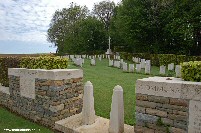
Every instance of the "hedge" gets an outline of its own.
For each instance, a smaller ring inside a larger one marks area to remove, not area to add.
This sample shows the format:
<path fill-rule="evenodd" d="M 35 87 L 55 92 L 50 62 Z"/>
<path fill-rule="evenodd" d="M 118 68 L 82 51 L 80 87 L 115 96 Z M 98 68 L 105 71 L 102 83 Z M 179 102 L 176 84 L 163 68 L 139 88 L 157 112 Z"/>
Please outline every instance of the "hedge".
<path fill-rule="evenodd" d="M 20 66 L 20 58 L 18 57 L 1 57 L 0 60 L 0 81 L 1 85 L 8 87 L 9 86 L 8 73 L 8 68 L 19 68 Z"/>
<path fill-rule="evenodd" d="M 22 57 L 21 59 L 20 66 L 21 68 L 34 69 L 66 69 L 68 65 L 68 60 L 65 58 L 55 57 L 45 56 L 42 56 L 38 57 Z"/>
<path fill-rule="evenodd" d="M 38 57 L 1 57 L 0 60 L 0 84 L 7 87 L 9 86 L 8 73 L 8 68 L 19 68 L 36 69 L 66 69 L 68 65 L 68 60 L 66 58 L 62 58 L 50 56 L 42 56 Z"/>
<path fill-rule="evenodd" d="M 120 54 L 121 58 L 127 60 L 132 61 L 132 57 L 135 57 L 148 60 L 151 60 L 151 64 L 154 66 L 167 65 L 170 63 L 174 63 L 175 65 L 178 64 L 185 62 L 192 61 L 201 61 L 201 57 L 197 56 L 189 56 L 183 55 L 167 54 L 157 54 L 141 53 L 132 53 L 120 52 Z"/>
<path fill-rule="evenodd" d="M 181 75 L 182 79 L 186 80 L 187 81 L 192 81 L 201 82 L 201 61 L 189 61 L 191 62 L 187 62 L 181 63 L 182 68 L 181 71 Z"/>

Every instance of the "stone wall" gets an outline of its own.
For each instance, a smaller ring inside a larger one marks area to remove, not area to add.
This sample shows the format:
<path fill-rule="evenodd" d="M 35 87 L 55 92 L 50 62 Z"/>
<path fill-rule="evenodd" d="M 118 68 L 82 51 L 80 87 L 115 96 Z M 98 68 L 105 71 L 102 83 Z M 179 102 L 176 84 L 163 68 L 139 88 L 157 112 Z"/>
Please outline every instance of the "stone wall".
<path fill-rule="evenodd" d="M 34 69 L 36 70 L 28 69 L 9 69 L 9 92 L 5 93 L 5 91 L 0 91 L 0 104 L 7 107 L 13 111 L 25 117 L 34 121 L 50 127 L 54 128 L 54 122 L 81 112 L 83 102 L 82 98 L 83 94 L 83 74 L 82 70 L 71 69 L 46 70 Z"/>
<path fill-rule="evenodd" d="M 157 77 L 148 78 L 137 80 L 136 87 L 136 120 L 135 133 L 146 133 L 144 132 L 153 133 L 158 133 L 162 132 L 173 133 L 200 133 L 201 129 L 201 82 L 193 82 L 183 81 L 179 78 Z"/>

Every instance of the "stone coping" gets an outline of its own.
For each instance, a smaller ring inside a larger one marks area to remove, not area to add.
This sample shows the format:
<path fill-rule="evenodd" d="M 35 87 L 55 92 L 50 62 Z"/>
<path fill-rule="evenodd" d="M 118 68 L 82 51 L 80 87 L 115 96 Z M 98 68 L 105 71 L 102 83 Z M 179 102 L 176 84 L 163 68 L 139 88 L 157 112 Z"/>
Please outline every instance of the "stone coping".
<path fill-rule="evenodd" d="M 184 81 L 180 78 L 168 77 L 148 77 L 150 78 L 138 79 L 136 82 L 136 93 L 145 94 L 150 95 L 167 97 L 174 98 L 179 98 L 191 100 L 196 100 L 201 101 L 201 82 L 198 82 Z"/>
<path fill-rule="evenodd" d="M 54 69 L 50 70 L 42 69 L 34 69 L 18 68 L 8 68 L 8 75 L 19 76 L 23 76 L 28 75 L 33 77 L 34 78 L 43 79 L 56 80 L 69 79 L 74 78 L 78 78 L 83 77 L 83 70 L 79 69 Z"/>
<path fill-rule="evenodd" d="M 109 133 L 108 129 L 109 127 L 109 119 L 104 118 L 102 117 L 96 116 L 95 123 L 94 123 L 90 125 L 83 125 L 82 122 L 82 113 L 80 113 L 59 121 L 55 122 L 55 129 L 62 132 L 67 133 Z M 124 124 L 124 133 L 134 133 L 134 127 L 129 125 Z"/>
<path fill-rule="evenodd" d="M 158 82 L 173 83 L 177 83 L 188 84 L 197 85 L 201 85 L 201 82 L 186 81 L 184 81 L 184 80 L 180 78 L 170 77 L 162 77 L 154 76 L 156 77 L 151 77 L 140 79 L 137 80 L 142 81 L 149 81 Z M 168 80 L 169 79 L 171 80 Z"/>
<path fill-rule="evenodd" d="M 2 86 L 0 83 L 0 91 L 9 95 L 10 95 L 9 88 L 9 87 Z"/>

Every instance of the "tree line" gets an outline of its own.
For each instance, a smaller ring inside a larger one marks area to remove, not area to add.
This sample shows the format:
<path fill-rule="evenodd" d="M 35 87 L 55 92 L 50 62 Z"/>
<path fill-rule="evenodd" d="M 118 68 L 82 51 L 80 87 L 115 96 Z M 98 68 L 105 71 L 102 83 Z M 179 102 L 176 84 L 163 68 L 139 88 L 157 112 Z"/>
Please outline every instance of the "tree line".
<path fill-rule="evenodd" d="M 95 4 L 91 12 L 86 6 L 81 6 L 74 3 L 70 3 L 69 7 L 55 12 L 51 21 L 50 26 L 47 32 L 47 40 L 52 43 L 57 47 L 57 54 L 81 54 L 88 53 L 86 54 L 105 53 L 108 47 L 108 37 L 111 36 L 111 47 L 113 51 L 119 52 L 142 53 L 184 54 L 187 55 L 201 55 L 201 0 L 123 0 L 117 5 L 112 1 L 102 1 Z"/>

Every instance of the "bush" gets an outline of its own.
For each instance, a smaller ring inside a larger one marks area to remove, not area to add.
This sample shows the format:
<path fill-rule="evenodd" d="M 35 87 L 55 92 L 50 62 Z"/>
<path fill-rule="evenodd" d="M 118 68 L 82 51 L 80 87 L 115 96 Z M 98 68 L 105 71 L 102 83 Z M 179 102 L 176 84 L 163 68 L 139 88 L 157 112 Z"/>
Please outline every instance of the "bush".
<path fill-rule="evenodd" d="M 162 65 L 166 66 L 171 63 L 177 64 L 176 63 L 176 55 L 172 54 L 158 54 L 159 61 L 160 67 Z"/>
<path fill-rule="evenodd" d="M 0 83 L 4 86 L 8 87 L 9 86 L 8 73 L 8 68 L 19 68 L 20 66 L 20 58 L 18 57 L 4 57 L 0 58 Z"/>
<path fill-rule="evenodd" d="M 201 61 L 192 61 L 188 62 L 185 62 L 181 64 L 182 67 L 181 71 L 181 75 L 182 79 L 183 79 L 187 81 L 194 81 L 201 82 Z"/>
<path fill-rule="evenodd" d="M 39 57 L 24 57 L 22 58 L 20 63 L 20 67 L 24 68 L 33 69 L 66 69 L 68 65 L 68 60 L 65 58 L 54 57 L 46 56 L 41 56 Z"/>

